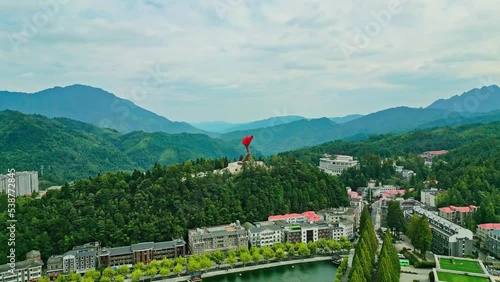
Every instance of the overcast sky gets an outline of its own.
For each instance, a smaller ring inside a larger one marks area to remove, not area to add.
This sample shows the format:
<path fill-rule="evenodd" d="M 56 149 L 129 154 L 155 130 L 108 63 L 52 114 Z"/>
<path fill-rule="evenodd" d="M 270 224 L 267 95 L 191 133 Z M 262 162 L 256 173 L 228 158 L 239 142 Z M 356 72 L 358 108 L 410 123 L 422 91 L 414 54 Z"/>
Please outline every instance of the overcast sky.
<path fill-rule="evenodd" d="M 234 122 L 244 122 L 278 115 L 293 114 L 309 117 L 340 116 L 356 113 L 366 114 L 387 108 L 404 105 L 415 107 L 426 106 L 438 98 L 446 98 L 483 85 L 498 84 L 500 75 L 500 5 L 497 0 L 370 0 L 320 0 L 181 0 L 177 1 L 143 0 L 108 0 L 104 1 L 48 0 L 35 1 L 2 0 L 0 6 L 0 89 L 12 91 L 33 92 L 56 86 L 84 84 L 102 88 L 172 120 L 194 122 L 220 120 Z"/>

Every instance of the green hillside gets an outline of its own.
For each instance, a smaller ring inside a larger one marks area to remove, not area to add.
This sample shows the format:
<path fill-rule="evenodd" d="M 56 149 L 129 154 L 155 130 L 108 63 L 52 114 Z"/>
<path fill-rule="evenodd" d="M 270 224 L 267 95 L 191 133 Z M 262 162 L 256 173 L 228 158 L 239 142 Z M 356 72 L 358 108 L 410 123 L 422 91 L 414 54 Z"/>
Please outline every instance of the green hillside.
<path fill-rule="evenodd" d="M 179 163 L 190 159 L 227 157 L 232 159 L 241 155 L 243 149 L 200 134 L 177 134 L 133 132 L 125 135 L 113 130 L 100 128 L 93 125 L 65 118 L 57 118 L 51 119 L 38 115 L 27 115 L 12 111 L 0 111 L 0 159 L 7 160 L 0 164 L 0 171 L 5 171 L 9 168 L 14 168 L 18 171 L 27 170 L 33 170 L 40 171 L 41 165 L 45 166 L 43 178 L 54 183 L 61 183 L 110 171 L 142 169 L 153 166 L 157 162 L 164 164 Z"/>

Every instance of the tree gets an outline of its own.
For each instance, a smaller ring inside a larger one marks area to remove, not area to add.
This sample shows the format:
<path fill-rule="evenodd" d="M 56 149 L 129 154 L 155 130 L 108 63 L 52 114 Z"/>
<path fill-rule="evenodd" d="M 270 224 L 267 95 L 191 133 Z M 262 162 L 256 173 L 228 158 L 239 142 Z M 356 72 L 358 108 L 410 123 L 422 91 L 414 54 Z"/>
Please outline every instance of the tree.
<path fill-rule="evenodd" d="M 417 229 L 418 238 L 416 247 L 419 249 L 422 255 L 425 255 L 426 251 L 430 249 L 432 242 L 432 231 L 431 231 L 427 217 L 424 214 L 420 219 L 418 223 L 418 231 Z"/>
<path fill-rule="evenodd" d="M 82 278 L 80 274 L 75 273 L 72 271 L 71 270 L 67 276 L 68 281 L 72 281 L 70 282 L 77 281 L 81 281 Z"/>
<path fill-rule="evenodd" d="M 124 265 L 121 266 L 117 268 L 116 273 L 117 275 L 126 276 L 130 273 L 130 268 L 128 266 Z"/>
<path fill-rule="evenodd" d="M 150 267 L 146 272 L 146 276 L 150 277 L 152 279 L 155 277 L 158 271 L 156 268 L 152 267 Z"/>
<path fill-rule="evenodd" d="M 341 236 L 340 239 L 340 241 L 335 241 L 337 240 L 332 239 L 332 241 L 340 243 L 340 248 L 337 248 L 337 247 L 336 243 L 333 243 L 333 246 L 336 247 L 332 250 L 337 251 L 341 249 L 345 250 L 349 250 L 352 248 L 352 244 L 347 237 L 343 236 Z"/>
<path fill-rule="evenodd" d="M 419 218 L 418 216 L 414 214 L 410 220 L 407 227 L 406 234 L 411 241 L 414 242 L 417 234 L 418 226 L 419 222 Z"/>
<path fill-rule="evenodd" d="M 206 271 L 210 270 L 213 266 L 213 262 L 208 255 L 203 255 L 201 259 L 200 264 L 201 268 L 205 270 Z"/>
<path fill-rule="evenodd" d="M 147 264 L 149 266 L 147 267 L 159 269 L 161 267 L 161 263 L 160 262 L 156 260 L 153 260 Z"/>
<path fill-rule="evenodd" d="M 269 260 L 273 258 L 275 254 L 274 253 L 273 249 L 267 246 L 265 246 L 261 248 L 261 251 L 262 255 L 267 262 L 269 262 Z"/>
<path fill-rule="evenodd" d="M 116 277 L 115 275 L 114 282 L 123 282 L 125 281 L 125 277 L 121 275 L 117 275 Z"/>
<path fill-rule="evenodd" d="M 115 271 L 110 267 L 108 267 L 103 270 L 102 275 L 103 277 L 107 277 L 111 279 L 114 277 L 115 273 Z"/>
<path fill-rule="evenodd" d="M 42 277 L 37 281 L 42 282 L 50 282 L 50 279 L 48 277 L 44 276 Z"/>
<path fill-rule="evenodd" d="M 295 256 L 296 252 L 294 247 L 290 248 L 288 250 L 288 256 L 292 258 L 293 257 Z"/>
<path fill-rule="evenodd" d="M 241 262 L 246 266 L 247 263 L 251 261 L 252 258 L 249 252 L 247 251 L 243 252 L 241 252 L 239 257 Z"/>
<path fill-rule="evenodd" d="M 159 272 L 162 277 L 164 277 L 169 276 L 171 272 L 170 268 L 165 267 L 161 267 L 163 268 L 160 268 L 160 272 Z"/>
<path fill-rule="evenodd" d="M 275 253 L 275 257 L 279 260 L 283 260 L 284 259 L 286 255 L 283 249 L 282 248 L 278 248 Z"/>
<path fill-rule="evenodd" d="M 179 277 L 181 273 L 182 273 L 183 269 L 183 268 L 182 264 L 178 263 L 173 269 L 174 274 L 178 275 Z"/>
<path fill-rule="evenodd" d="M 132 272 L 131 277 L 132 282 L 137 282 L 141 280 L 139 279 L 141 279 L 143 275 L 141 270 L 139 269 L 137 269 Z"/>
<path fill-rule="evenodd" d="M 96 281 L 101 277 L 101 273 L 99 271 L 95 270 L 90 270 L 86 272 L 83 277 L 84 279 L 86 278 L 90 278 L 95 281 Z"/>
<path fill-rule="evenodd" d="M 310 251 L 308 247 L 302 242 L 301 242 L 299 246 L 298 251 L 299 256 L 306 257 L 304 256 L 308 256 L 310 255 Z"/>
<path fill-rule="evenodd" d="M 222 251 L 218 250 L 217 250 L 213 252 L 212 257 L 213 261 L 220 267 L 220 263 L 221 265 L 225 258 L 225 254 Z"/>
<path fill-rule="evenodd" d="M 236 263 L 236 258 L 233 254 L 233 256 L 228 256 L 226 257 L 226 261 L 231 267 L 232 269 L 233 267 Z"/>
<path fill-rule="evenodd" d="M 403 212 L 402 211 L 399 202 L 392 200 L 388 202 L 387 220 L 387 224 L 388 228 L 392 230 L 394 236 L 399 237 L 399 233 L 401 232 L 405 232 L 406 230 L 406 225 Z"/>
<path fill-rule="evenodd" d="M 254 252 L 252 255 L 252 261 L 256 264 L 258 264 L 260 262 L 261 258 L 261 256 L 259 252 Z"/>
<path fill-rule="evenodd" d="M 147 269 L 146 265 L 144 263 L 140 262 L 138 263 L 136 263 L 133 267 L 134 272 L 136 270 L 146 271 Z"/>
<path fill-rule="evenodd" d="M 167 258 L 163 258 L 161 262 L 161 267 L 170 269 L 172 267 L 173 263 L 173 261 Z"/>
<path fill-rule="evenodd" d="M 106 276 L 102 276 L 99 281 L 102 282 L 111 282 L 112 280 L 110 277 Z"/>
<path fill-rule="evenodd" d="M 307 243 L 307 246 L 309 250 L 311 255 L 315 255 L 317 252 L 317 247 L 315 243 L 311 241 Z"/>
<path fill-rule="evenodd" d="M 391 234 L 388 229 L 384 236 L 384 239 L 381 251 L 379 257 L 379 261 L 377 270 L 376 275 L 376 281 L 381 281 L 396 282 L 400 281 L 400 272 L 401 270 L 398 256 L 395 248 L 393 244 Z"/>
<path fill-rule="evenodd" d="M 174 259 L 174 262 L 176 265 L 181 264 L 179 265 L 184 266 L 188 263 L 187 262 L 186 258 L 182 256 L 179 256 Z"/>
<path fill-rule="evenodd" d="M 82 282 L 95 282 L 95 280 L 90 277 L 84 277 L 82 280 Z"/>

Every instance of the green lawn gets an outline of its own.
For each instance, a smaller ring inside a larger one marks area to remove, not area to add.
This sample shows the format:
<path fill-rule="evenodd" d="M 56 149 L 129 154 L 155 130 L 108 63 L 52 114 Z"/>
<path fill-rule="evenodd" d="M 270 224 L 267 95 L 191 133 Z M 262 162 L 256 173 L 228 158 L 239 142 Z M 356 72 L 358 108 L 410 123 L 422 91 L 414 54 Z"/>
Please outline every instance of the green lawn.
<path fill-rule="evenodd" d="M 441 272 L 437 272 L 439 281 L 456 282 L 489 282 L 490 280 L 486 278 L 478 277 L 463 275 L 447 273 Z"/>
<path fill-rule="evenodd" d="M 451 259 L 443 258 L 442 257 L 439 261 L 442 269 L 445 269 L 459 271 L 473 273 L 479 273 L 484 274 L 484 272 L 481 268 L 478 262 L 472 261 L 462 260 L 458 259 L 454 259 L 455 263 L 456 264 L 453 264 Z"/>

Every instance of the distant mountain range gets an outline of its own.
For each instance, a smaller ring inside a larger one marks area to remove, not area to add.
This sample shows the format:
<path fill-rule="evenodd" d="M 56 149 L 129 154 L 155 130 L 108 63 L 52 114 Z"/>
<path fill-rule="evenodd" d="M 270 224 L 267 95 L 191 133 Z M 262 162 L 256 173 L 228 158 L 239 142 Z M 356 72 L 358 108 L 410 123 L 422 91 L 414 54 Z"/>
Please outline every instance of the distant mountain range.
<path fill-rule="evenodd" d="M 119 98 L 103 90 L 81 85 L 75 85 L 62 88 L 57 87 L 32 94 L 5 92 L 0 92 L 0 109 L 12 109 L 27 113 L 36 113 L 52 117 L 64 117 L 86 122 L 103 127 L 108 127 L 127 134 L 133 131 L 179 133 L 200 133 L 219 138 L 219 145 L 227 144 L 221 141 L 229 142 L 231 148 L 241 148 L 241 138 L 248 135 L 255 135 L 251 148 L 267 155 L 308 146 L 311 146 L 334 140 L 361 140 L 375 134 L 407 132 L 416 129 L 480 122 L 484 123 L 500 120 L 500 88 L 495 85 L 472 90 L 451 98 L 438 100 L 425 108 L 398 107 L 384 110 L 367 115 L 352 115 L 344 117 L 309 119 L 299 116 L 280 116 L 248 123 L 206 122 L 191 125 L 183 122 L 174 122 L 139 107 L 127 100 Z M 156 136 L 152 145 L 162 145 L 167 141 L 153 134 L 147 137 Z M 176 143 L 168 143 L 174 147 Z M 137 136 L 137 132 L 130 136 Z"/>
<path fill-rule="evenodd" d="M 213 122 L 209 122 L 191 123 L 191 125 L 203 130 L 211 132 L 222 133 L 250 130 L 269 127 L 277 126 L 301 120 L 308 120 L 310 119 L 301 116 L 293 115 L 289 115 L 285 116 L 279 116 L 247 123 L 230 123 L 219 121 Z M 354 120 L 363 116 L 363 115 L 354 114 L 342 117 L 337 117 L 329 118 L 333 121 L 337 123 L 343 123 Z"/>
<path fill-rule="evenodd" d="M 0 110 L 13 110 L 28 114 L 38 114 L 50 117 L 64 117 L 90 123 L 102 127 L 110 128 L 126 133 L 133 131 L 138 131 L 153 132 L 161 131 L 169 133 L 207 133 L 184 122 L 175 122 L 144 109 L 125 99 L 120 98 L 112 94 L 101 89 L 82 85 L 73 85 L 65 87 L 56 87 L 31 94 L 15 92 L 0 91 Z"/>
<path fill-rule="evenodd" d="M 426 108 L 445 110 L 451 112 L 482 113 L 489 112 L 500 109 L 500 88 L 496 85 L 491 85 L 473 89 L 460 95 L 456 95 L 448 99 L 441 99 L 436 101 Z"/>
<path fill-rule="evenodd" d="M 149 169 L 157 162 L 164 164 L 179 163 L 190 159 L 227 157 L 231 159 L 239 156 L 245 151 L 241 148 L 226 143 L 221 140 L 211 138 L 203 134 L 169 134 L 164 132 L 148 133 L 138 131 L 126 134 L 121 133 L 115 130 L 100 128 L 91 124 L 65 118 L 56 118 L 50 119 L 40 115 L 28 115 L 9 110 L 0 112 L 0 159 L 5 161 L 0 162 L 0 171 L 6 171 L 9 167 L 20 171 L 25 170 L 39 170 L 40 166 L 44 164 L 44 171 L 54 183 L 64 183 L 63 181 L 92 176 L 101 173 L 118 170 Z"/>

